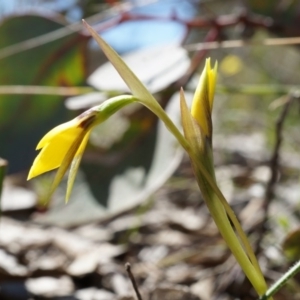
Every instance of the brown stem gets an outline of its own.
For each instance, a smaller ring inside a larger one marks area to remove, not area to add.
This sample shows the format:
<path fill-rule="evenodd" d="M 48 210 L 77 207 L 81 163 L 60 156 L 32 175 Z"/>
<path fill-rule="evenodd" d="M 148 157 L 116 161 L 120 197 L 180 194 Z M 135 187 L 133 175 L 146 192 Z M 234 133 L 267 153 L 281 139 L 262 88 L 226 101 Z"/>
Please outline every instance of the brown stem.
<path fill-rule="evenodd" d="M 143 300 L 138 288 L 137 284 L 132 272 L 131 271 L 131 266 L 129 262 L 128 261 L 125 265 L 125 268 L 127 272 L 132 284 L 138 300 Z"/>
<path fill-rule="evenodd" d="M 0 217 L 2 212 L 1 207 L 1 195 L 3 186 L 4 178 L 5 176 L 8 163 L 7 161 L 1 158 L 0 159 Z"/>
<path fill-rule="evenodd" d="M 189 68 L 184 76 L 177 81 L 176 84 L 177 87 L 184 87 L 189 81 L 194 74 L 207 53 L 209 51 L 206 49 L 201 49 L 196 52 L 192 58 Z M 220 34 L 219 28 L 213 27 L 208 32 L 204 40 L 204 42 L 209 42 L 216 41 Z"/>
<path fill-rule="evenodd" d="M 290 108 L 293 101 L 292 100 L 296 98 L 296 95 L 289 95 L 287 100 L 276 122 L 275 129 L 275 143 L 272 155 L 269 163 L 271 174 L 269 181 L 267 183 L 264 200 L 263 207 L 262 207 L 264 215 L 262 220 L 258 228 L 259 236 L 257 243 L 256 252 L 259 253 L 261 249 L 261 244 L 262 238 L 267 230 L 267 225 L 269 208 L 271 203 L 274 198 L 275 193 L 274 189 L 278 179 L 278 175 L 280 163 L 280 152 L 283 140 L 283 131 L 284 123 L 288 114 Z"/>

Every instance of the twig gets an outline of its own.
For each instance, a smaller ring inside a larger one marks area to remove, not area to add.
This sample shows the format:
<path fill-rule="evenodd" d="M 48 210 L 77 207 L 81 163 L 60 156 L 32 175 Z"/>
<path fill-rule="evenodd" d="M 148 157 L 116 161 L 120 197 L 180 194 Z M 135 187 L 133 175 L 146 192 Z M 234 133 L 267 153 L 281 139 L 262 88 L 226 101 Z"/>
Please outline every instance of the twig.
<path fill-rule="evenodd" d="M 272 155 L 270 161 L 270 165 L 271 175 L 267 185 L 264 200 L 263 207 L 262 207 L 264 215 L 263 219 L 258 230 L 259 232 L 260 238 L 258 238 L 257 247 L 257 251 L 255 252 L 260 252 L 260 243 L 265 232 L 266 232 L 267 228 L 266 223 L 267 225 L 268 214 L 269 208 L 275 194 L 274 190 L 278 177 L 278 171 L 280 163 L 279 161 L 280 157 L 280 152 L 283 139 L 283 130 L 284 122 L 288 114 L 289 109 L 293 101 L 292 100 L 297 96 L 292 94 L 288 96 L 288 98 L 283 108 L 279 117 L 276 122 L 275 131 L 275 144 Z"/>
<path fill-rule="evenodd" d="M 69 25 L 47 33 L 36 37 L 31 38 L 26 40 L 0 49 L 0 59 L 2 59 L 21 52 L 38 47 L 56 40 L 70 35 L 73 33 L 82 31 L 82 22 L 80 21 Z M 126 2 L 121 4 L 117 7 L 113 7 L 105 11 L 96 14 L 85 19 L 90 23 L 98 22 L 99 20 L 103 20 L 108 17 L 114 17 L 118 15 L 123 12 L 129 11 L 134 8 L 143 6 L 150 3 L 156 2 L 157 0 L 142 1 L 144 2 L 141 4 L 133 4 Z"/>
<path fill-rule="evenodd" d="M 266 300 L 273 296 L 276 292 L 284 286 L 290 278 L 294 277 L 300 270 L 300 261 L 299 261 L 288 271 L 278 280 L 273 284 L 263 296 L 261 296 L 259 300 Z"/>
<path fill-rule="evenodd" d="M 52 95 L 71 96 L 85 94 L 96 91 L 94 88 L 90 87 L 67 87 L 47 86 L 17 85 L 3 85 L 1 86 L 0 87 L 0 95 L 3 94 L 20 94 L 25 95 L 23 94 L 38 95 Z"/>
<path fill-rule="evenodd" d="M 205 42 L 186 45 L 182 46 L 189 51 L 202 50 L 207 49 L 205 50 L 210 50 L 222 48 L 236 48 L 254 46 L 276 46 L 295 45 L 300 44 L 300 37 L 290 37 L 286 38 L 268 38 L 264 40 L 260 41 L 242 40 L 231 40 L 221 41 Z"/>
<path fill-rule="evenodd" d="M 275 139 L 275 145 L 272 156 L 270 162 L 271 176 L 269 181 L 268 182 L 265 197 L 264 211 L 267 213 L 269 207 L 270 201 L 271 203 L 273 196 L 274 198 L 274 187 L 276 183 L 278 177 L 279 159 L 280 151 L 283 139 L 283 128 L 284 122 L 288 113 L 293 97 L 289 95 L 289 98 L 287 102 L 286 102 L 278 119 L 276 122 Z M 267 217 L 268 216 L 265 216 L 265 222 Z"/>
<path fill-rule="evenodd" d="M 125 268 L 131 281 L 136 294 L 138 300 L 143 300 L 138 288 L 136 281 L 131 271 L 131 266 L 129 262 L 128 261 L 125 265 Z"/>
<path fill-rule="evenodd" d="M 271 18 L 262 16 L 256 16 L 253 14 L 234 14 L 219 16 L 213 19 L 204 17 L 199 17 L 189 20 L 182 19 L 175 15 L 165 17 L 144 15 L 140 14 L 131 14 L 129 13 L 133 8 L 143 6 L 150 3 L 156 2 L 158 0 L 148 0 L 139 5 L 133 5 L 127 2 L 113 7 L 108 10 L 87 18 L 86 21 L 91 24 L 102 20 L 106 20 L 95 26 L 96 31 L 100 32 L 127 21 L 146 21 L 150 20 L 163 21 L 169 21 L 177 22 L 184 25 L 189 29 L 194 28 L 201 28 L 206 29 L 214 27 L 218 27 L 220 29 L 234 26 L 241 23 L 250 26 L 258 28 L 261 27 L 271 30 L 274 26 L 274 22 Z M 80 32 L 82 38 L 86 37 L 86 31 L 82 29 L 82 22 L 78 22 L 50 32 L 0 49 L 0 59 L 2 59 L 21 52 L 38 47 L 45 44 L 67 36 L 76 32 Z"/>
<path fill-rule="evenodd" d="M 4 176 L 5 178 L 6 169 L 8 164 L 7 161 L 0 158 L 0 216 L 1 214 L 1 195 L 3 186 Z"/>
<path fill-rule="evenodd" d="M 199 66 L 199 65 L 205 57 L 205 56 L 208 51 L 207 49 L 200 49 L 193 56 L 189 67 L 185 74 L 176 82 L 176 88 L 179 87 L 184 87 L 189 81 L 197 70 Z M 206 35 L 205 40 L 205 42 L 212 42 L 218 39 L 220 35 L 220 30 L 216 27 L 214 27 L 210 29 Z"/>

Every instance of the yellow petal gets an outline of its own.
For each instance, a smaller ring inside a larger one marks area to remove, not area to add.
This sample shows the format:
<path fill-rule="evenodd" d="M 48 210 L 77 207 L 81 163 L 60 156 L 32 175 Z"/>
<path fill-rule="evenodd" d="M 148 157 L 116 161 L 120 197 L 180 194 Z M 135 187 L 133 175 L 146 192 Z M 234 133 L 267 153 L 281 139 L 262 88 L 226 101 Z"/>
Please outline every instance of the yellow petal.
<path fill-rule="evenodd" d="M 211 138 L 212 134 L 212 127 L 211 116 L 216 83 L 217 69 L 217 65 L 216 63 L 214 69 L 211 69 L 210 59 L 208 58 L 206 61 L 204 69 L 200 77 L 199 83 L 195 92 L 192 104 L 191 113 L 192 115 L 200 126 L 202 131 L 207 137 Z"/>
<path fill-rule="evenodd" d="M 78 134 L 77 130 L 81 128 L 77 128 L 79 124 L 79 123 L 76 117 L 75 119 L 57 126 L 51 130 L 46 134 L 44 136 L 37 145 L 36 150 L 38 150 L 42 148 L 48 143 L 55 137 L 60 136 L 64 137 L 66 141 L 70 139 L 71 136 L 74 136 L 74 134 Z M 71 132 L 74 131 L 74 133 Z"/>
<path fill-rule="evenodd" d="M 49 192 L 47 196 L 46 201 L 48 201 L 56 189 L 58 185 L 59 185 L 67 170 L 70 166 L 84 139 L 87 132 L 86 130 L 80 133 L 75 139 L 68 150 L 55 176 L 54 180 L 52 184 Z"/>
<path fill-rule="evenodd" d="M 209 96 L 209 89 L 208 85 L 209 83 L 209 79 L 207 75 L 207 68 L 208 64 L 206 63 L 205 67 L 200 77 L 200 79 L 194 95 L 194 96 L 191 109 L 191 113 L 192 115 L 198 123 L 206 136 L 209 136 L 211 131 L 211 124 L 210 120 L 211 114 Z"/>
<path fill-rule="evenodd" d="M 66 203 L 69 200 L 74 183 L 75 179 L 81 160 L 82 156 L 89 138 L 91 130 L 85 136 L 80 146 L 77 151 L 75 156 L 72 162 L 68 177 L 67 187 L 66 196 Z"/>
<path fill-rule="evenodd" d="M 180 105 L 182 124 L 184 132 L 184 134 L 187 140 L 190 144 L 194 152 L 198 155 L 203 155 L 203 150 L 202 152 L 203 144 L 203 137 L 200 128 L 199 124 L 197 122 L 192 116 L 188 108 L 184 94 L 183 89 L 181 89 L 180 92 Z"/>
<path fill-rule="evenodd" d="M 209 93 L 210 111 L 212 112 L 214 96 L 215 92 L 216 81 L 217 77 L 217 73 L 218 63 L 216 62 L 213 69 L 210 68 L 209 72 Z M 209 66 L 210 67 L 210 63 Z"/>
<path fill-rule="evenodd" d="M 38 145 L 39 150 L 42 146 L 43 148 L 35 159 L 31 168 L 28 176 L 28 180 L 41 174 L 59 167 L 71 146 L 74 142 L 80 133 L 82 133 L 84 129 L 80 127 L 75 127 L 76 123 L 73 119 L 72 121 L 63 124 L 56 127 L 46 134 L 42 139 Z"/>

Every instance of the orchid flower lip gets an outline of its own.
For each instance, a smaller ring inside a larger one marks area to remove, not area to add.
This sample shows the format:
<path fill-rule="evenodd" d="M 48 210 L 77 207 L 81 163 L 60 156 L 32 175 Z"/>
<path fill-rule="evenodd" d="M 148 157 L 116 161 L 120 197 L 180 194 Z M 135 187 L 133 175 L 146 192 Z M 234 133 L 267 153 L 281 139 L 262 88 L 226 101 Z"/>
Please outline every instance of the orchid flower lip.
<path fill-rule="evenodd" d="M 94 123 L 96 118 L 96 115 L 89 115 L 88 117 L 84 119 L 79 123 L 78 127 L 83 128 L 85 130 L 87 130 Z"/>
<path fill-rule="evenodd" d="M 75 120 L 77 120 L 78 124 L 78 127 L 82 128 L 84 130 L 89 129 L 91 125 L 95 123 L 95 121 L 97 118 L 97 109 L 96 111 L 94 107 L 92 108 L 91 108 L 86 111 L 85 111 L 76 117 Z"/>

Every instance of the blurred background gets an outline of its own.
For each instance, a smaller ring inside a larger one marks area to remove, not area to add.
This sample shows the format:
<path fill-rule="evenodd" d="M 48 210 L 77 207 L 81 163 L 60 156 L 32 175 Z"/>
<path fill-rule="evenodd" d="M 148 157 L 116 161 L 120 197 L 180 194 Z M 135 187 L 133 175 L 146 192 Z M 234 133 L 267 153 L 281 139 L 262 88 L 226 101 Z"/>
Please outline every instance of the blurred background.
<path fill-rule="evenodd" d="M 144 299 L 256 299 L 255 294 L 234 261 L 210 218 L 197 187 L 188 159 L 171 135 L 151 112 L 139 105 L 128 106 L 93 130 L 69 203 L 64 202 L 66 183 L 62 183 L 48 204 L 44 201 L 55 172 L 50 172 L 27 182 L 27 173 L 37 153 L 34 148 L 47 131 L 111 97 L 130 92 L 82 25 L 81 20 L 85 19 L 123 58 L 165 109 L 175 123 L 180 127 L 179 90 L 182 86 L 190 102 L 207 57 L 218 62 L 219 68 L 214 108 L 214 147 L 216 171 L 219 185 L 238 216 L 256 251 L 268 282 L 272 283 L 300 257 L 299 201 L 300 145 L 299 129 L 300 5 L 297 1 L 144 0 L 128 1 L 106 0 L 0 0 L 0 157 L 9 162 L 1 199 L 0 254 L 0 300 L 46 299 L 70 299 L 87 300 L 136 299 L 123 265 L 129 260 Z M 299 279 L 294 278 L 274 299 L 300 299 Z"/>

